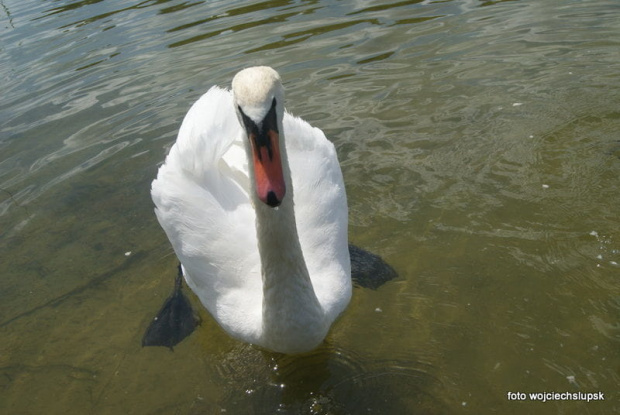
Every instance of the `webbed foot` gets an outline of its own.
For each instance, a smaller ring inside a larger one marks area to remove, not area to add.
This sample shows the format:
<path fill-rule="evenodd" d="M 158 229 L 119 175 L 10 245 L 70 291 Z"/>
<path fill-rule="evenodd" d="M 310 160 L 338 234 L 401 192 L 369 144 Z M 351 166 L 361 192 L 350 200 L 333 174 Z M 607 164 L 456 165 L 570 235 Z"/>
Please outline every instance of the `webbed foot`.
<path fill-rule="evenodd" d="M 182 283 L 183 277 L 181 264 L 179 264 L 177 276 L 175 280 L 175 286 L 172 295 L 168 297 L 160 310 L 147 329 L 142 339 L 142 346 L 165 346 L 171 349 L 192 333 L 197 325 L 200 324 L 200 319 L 194 312 L 188 299 L 184 294 L 182 290 Z"/>
<path fill-rule="evenodd" d="M 376 289 L 388 281 L 397 277 L 398 275 L 395 270 L 380 257 L 372 253 L 351 244 L 349 244 L 349 250 L 351 262 L 351 276 L 354 284 L 365 288 Z"/>

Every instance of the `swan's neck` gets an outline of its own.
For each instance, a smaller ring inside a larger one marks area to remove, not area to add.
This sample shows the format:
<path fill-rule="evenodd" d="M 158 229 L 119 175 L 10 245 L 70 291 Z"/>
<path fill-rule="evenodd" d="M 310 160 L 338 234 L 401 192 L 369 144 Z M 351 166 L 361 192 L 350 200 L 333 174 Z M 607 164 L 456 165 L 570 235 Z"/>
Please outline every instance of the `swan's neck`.
<path fill-rule="evenodd" d="M 276 350 L 291 353 L 307 350 L 316 346 L 323 338 L 327 331 L 322 310 L 312 285 L 302 251 L 296 225 L 291 181 L 288 175 L 286 196 L 279 208 L 272 208 L 257 200 L 253 201 L 256 211 L 256 225 L 258 245 L 261 260 L 263 287 L 263 338 Z M 288 168 L 284 169 L 288 173 Z"/>

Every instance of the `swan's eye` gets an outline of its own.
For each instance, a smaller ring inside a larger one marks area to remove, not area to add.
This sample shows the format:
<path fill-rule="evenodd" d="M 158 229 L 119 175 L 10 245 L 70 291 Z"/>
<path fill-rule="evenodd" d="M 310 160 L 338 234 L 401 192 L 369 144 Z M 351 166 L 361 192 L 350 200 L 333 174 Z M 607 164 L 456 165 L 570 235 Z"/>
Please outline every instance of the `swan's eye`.
<path fill-rule="evenodd" d="M 246 132 L 249 136 L 253 134 L 258 136 L 259 131 L 258 127 L 255 122 L 244 113 L 241 107 L 242 106 L 238 106 L 239 114 L 240 112 L 241 116 Z"/>
<path fill-rule="evenodd" d="M 262 126 L 263 131 L 268 131 L 270 130 L 279 133 L 277 118 L 276 105 L 276 99 L 274 96 L 270 109 L 266 115 L 263 121 Z"/>

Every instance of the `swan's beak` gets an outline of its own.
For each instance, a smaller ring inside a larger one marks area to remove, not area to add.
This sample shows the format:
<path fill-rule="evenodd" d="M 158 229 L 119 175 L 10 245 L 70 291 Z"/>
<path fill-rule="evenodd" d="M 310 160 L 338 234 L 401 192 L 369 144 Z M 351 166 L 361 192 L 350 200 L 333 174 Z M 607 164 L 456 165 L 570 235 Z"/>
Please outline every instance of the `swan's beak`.
<path fill-rule="evenodd" d="M 286 188 L 282 170 L 282 165 L 279 142 L 279 133 L 271 128 L 260 132 L 250 132 L 249 137 L 251 144 L 253 159 L 254 173 L 256 189 L 258 197 L 261 201 L 272 207 L 276 207 L 280 205 L 285 194 Z"/>
<path fill-rule="evenodd" d="M 241 121 L 246 131 L 251 147 L 256 192 L 259 199 L 264 203 L 272 207 L 276 207 L 280 205 L 284 197 L 286 189 L 283 173 L 281 156 L 280 151 L 278 118 L 276 110 L 276 98 L 273 98 L 271 107 L 264 117 L 262 121 L 258 124 L 245 114 L 241 106 L 238 106 L 238 111 L 241 117 Z"/>

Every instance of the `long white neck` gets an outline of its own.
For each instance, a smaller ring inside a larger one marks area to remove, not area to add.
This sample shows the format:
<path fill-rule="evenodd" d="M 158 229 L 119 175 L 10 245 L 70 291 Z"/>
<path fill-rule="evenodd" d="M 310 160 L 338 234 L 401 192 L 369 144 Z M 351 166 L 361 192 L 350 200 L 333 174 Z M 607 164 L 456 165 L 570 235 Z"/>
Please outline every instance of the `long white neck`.
<path fill-rule="evenodd" d="M 282 160 L 287 192 L 280 206 L 276 208 L 269 207 L 254 196 L 254 205 L 256 213 L 256 226 L 258 245 L 261 260 L 263 287 L 263 339 L 274 349 L 289 353 L 301 352 L 315 347 L 324 337 L 329 327 L 324 321 L 324 313 L 314 291 L 300 244 L 295 217 L 292 182 L 285 151 Z"/>

